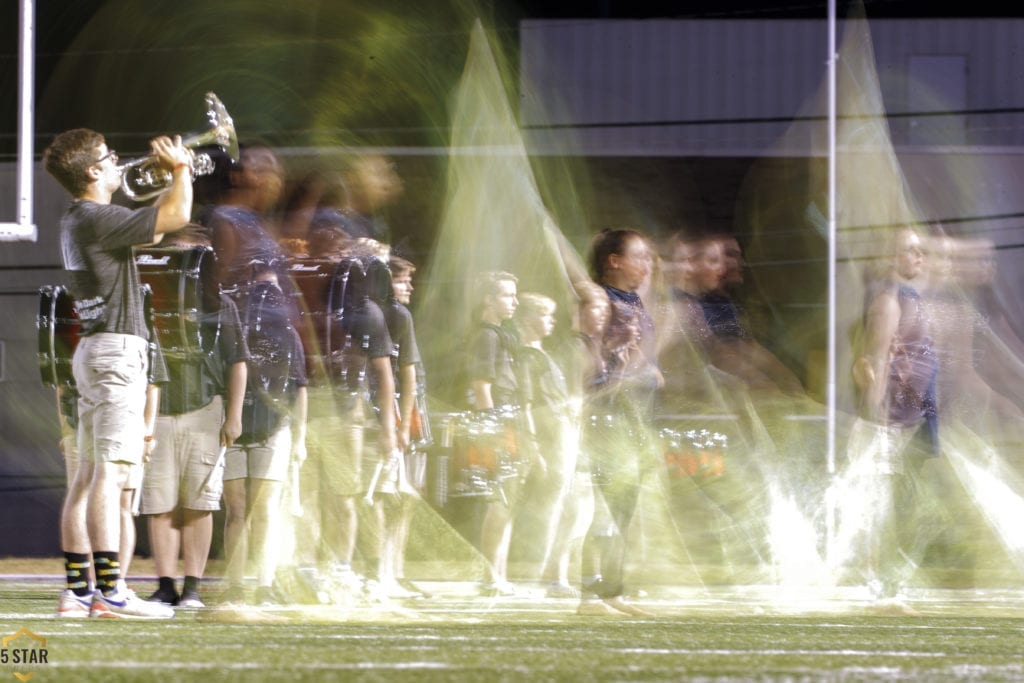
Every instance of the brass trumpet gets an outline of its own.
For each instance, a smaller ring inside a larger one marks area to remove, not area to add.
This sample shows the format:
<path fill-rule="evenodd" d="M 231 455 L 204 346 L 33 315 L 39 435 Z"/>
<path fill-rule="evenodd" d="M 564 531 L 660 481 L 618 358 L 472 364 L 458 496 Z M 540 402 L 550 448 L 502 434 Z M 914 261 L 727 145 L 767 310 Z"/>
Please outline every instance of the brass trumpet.
<path fill-rule="evenodd" d="M 215 144 L 223 149 L 233 161 L 237 161 L 239 156 L 239 147 L 233 122 L 225 107 L 214 93 L 208 92 L 205 97 L 210 128 L 204 132 L 189 136 L 182 141 L 183 146 L 189 149 L 191 158 L 190 167 L 192 177 L 211 174 L 215 168 L 215 163 L 209 154 L 191 152 L 195 148 L 211 144 Z M 118 167 L 122 177 L 121 187 L 124 193 L 134 201 L 145 201 L 165 192 L 171 185 L 173 178 L 171 170 L 163 167 L 158 159 L 152 155 L 131 160 Z"/>

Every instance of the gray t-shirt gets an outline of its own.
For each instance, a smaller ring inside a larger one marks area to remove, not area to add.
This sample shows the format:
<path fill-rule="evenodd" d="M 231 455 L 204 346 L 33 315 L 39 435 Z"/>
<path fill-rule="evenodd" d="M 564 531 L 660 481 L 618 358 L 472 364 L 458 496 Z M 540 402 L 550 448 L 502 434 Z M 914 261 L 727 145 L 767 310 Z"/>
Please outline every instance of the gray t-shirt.
<path fill-rule="evenodd" d="M 149 207 L 134 210 L 120 206 L 99 204 L 89 200 L 78 199 L 73 202 L 61 220 L 61 243 L 64 269 L 68 271 L 82 324 L 80 334 L 85 335 L 101 332 L 129 334 L 148 339 L 140 282 L 132 247 L 150 243 L 154 240 L 157 208 Z"/>

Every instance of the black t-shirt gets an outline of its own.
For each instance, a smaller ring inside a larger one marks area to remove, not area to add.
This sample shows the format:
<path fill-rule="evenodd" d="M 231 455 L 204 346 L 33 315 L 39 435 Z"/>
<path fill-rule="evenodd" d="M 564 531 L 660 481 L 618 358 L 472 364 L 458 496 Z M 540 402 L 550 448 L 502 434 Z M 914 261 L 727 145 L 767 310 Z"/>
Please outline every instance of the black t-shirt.
<path fill-rule="evenodd" d="M 469 353 L 467 378 L 469 382 L 480 381 L 491 383 L 491 396 L 495 407 L 514 405 L 520 405 L 520 382 L 516 372 L 514 350 L 518 343 L 512 333 L 501 327 L 488 323 L 481 322 L 475 331 L 468 346 Z"/>
<path fill-rule="evenodd" d="M 413 364 L 418 364 L 421 359 L 415 335 L 413 318 L 407 307 L 395 300 L 391 300 L 384 309 L 388 330 L 395 348 L 395 370 Z"/>
<path fill-rule="evenodd" d="M 336 384 L 342 391 L 352 394 L 360 393 L 368 390 L 366 379 L 366 367 L 367 361 L 380 358 L 390 358 L 394 347 L 383 312 L 378 304 L 368 299 L 363 299 L 348 309 L 332 334 L 340 335 L 345 341 L 339 358 L 332 359 L 332 374 Z"/>
<path fill-rule="evenodd" d="M 151 207 L 133 210 L 121 206 L 100 204 L 89 200 L 78 199 L 73 202 L 61 220 L 61 240 L 63 265 L 70 275 L 71 287 L 77 299 L 76 306 L 82 322 L 80 335 L 104 332 L 135 335 L 148 340 L 149 335 L 144 316 L 144 308 L 139 276 L 132 247 L 150 243 L 155 239 L 157 208 Z"/>

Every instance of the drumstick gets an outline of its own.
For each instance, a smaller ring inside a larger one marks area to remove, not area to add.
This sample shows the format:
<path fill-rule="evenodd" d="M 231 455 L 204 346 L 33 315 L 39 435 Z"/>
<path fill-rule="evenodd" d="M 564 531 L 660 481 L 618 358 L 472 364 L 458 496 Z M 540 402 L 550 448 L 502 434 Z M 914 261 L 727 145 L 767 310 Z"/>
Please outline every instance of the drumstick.
<path fill-rule="evenodd" d="M 364 497 L 363 501 L 371 506 L 374 502 L 373 497 L 378 481 L 383 469 L 384 463 L 378 460 L 375 466 L 374 472 L 371 478 L 366 495 Z"/>

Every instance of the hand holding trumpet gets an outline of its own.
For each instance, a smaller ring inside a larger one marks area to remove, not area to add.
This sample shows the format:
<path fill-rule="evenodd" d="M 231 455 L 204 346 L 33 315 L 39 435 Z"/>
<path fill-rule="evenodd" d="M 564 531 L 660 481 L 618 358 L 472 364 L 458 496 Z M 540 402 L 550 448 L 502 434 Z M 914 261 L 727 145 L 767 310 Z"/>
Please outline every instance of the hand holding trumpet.
<path fill-rule="evenodd" d="M 173 139 L 167 136 L 161 136 L 153 139 L 150 143 L 152 154 L 167 170 L 174 172 L 178 169 L 190 169 L 192 156 L 191 151 L 184 146 L 180 135 L 175 135 Z"/>

